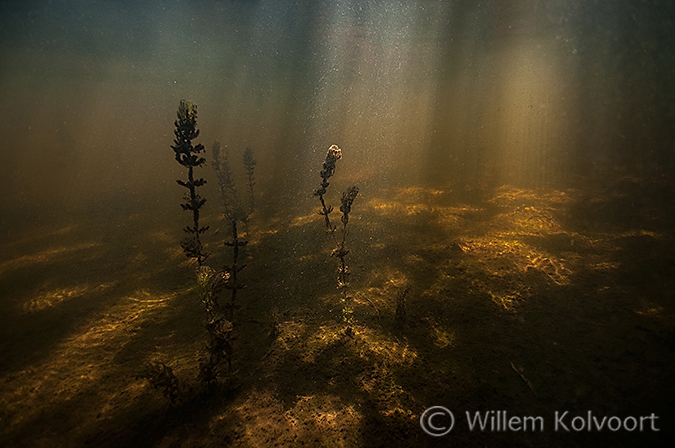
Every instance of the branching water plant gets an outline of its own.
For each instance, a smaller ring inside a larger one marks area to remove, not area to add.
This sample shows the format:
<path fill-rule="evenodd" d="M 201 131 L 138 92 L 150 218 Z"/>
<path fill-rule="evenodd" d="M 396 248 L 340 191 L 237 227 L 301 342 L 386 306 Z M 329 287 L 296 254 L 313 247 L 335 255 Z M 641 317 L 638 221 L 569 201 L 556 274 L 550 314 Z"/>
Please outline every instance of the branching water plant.
<path fill-rule="evenodd" d="M 197 269 L 198 289 L 199 295 L 207 314 L 207 320 L 205 327 L 209 333 L 210 339 L 207 349 L 208 357 L 200 361 L 200 372 L 198 378 L 203 382 L 209 384 L 214 382 L 224 373 L 221 369 L 223 362 L 227 362 L 227 370 L 231 371 L 232 343 L 233 324 L 226 317 L 218 301 L 219 297 L 229 278 L 229 274 L 222 271 L 218 272 L 207 266 L 202 266 Z"/>
<path fill-rule="evenodd" d="M 213 167 L 217 174 L 220 194 L 222 200 L 225 218 L 230 224 L 232 239 L 223 243 L 232 249 L 232 264 L 224 267 L 224 271 L 229 275 L 225 288 L 231 291 L 230 301 L 226 306 L 226 314 L 229 320 L 233 319 L 237 296 L 237 292 L 246 286 L 238 281 L 238 275 L 247 265 L 239 265 L 239 248 L 246 246 L 249 242 L 239 237 L 239 223 L 247 223 L 253 209 L 254 202 L 253 189 L 255 182 L 254 169 L 257 162 L 254 158 L 252 149 L 247 148 L 243 156 L 243 162 L 247 175 L 249 198 L 249 206 L 245 211 L 242 206 L 233 180 L 229 162 L 229 153 L 221 150 L 220 143 L 215 141 L 212 148 L 213 158 Z"/>
<path fill-rule="evenodd" d="M 346 264 L 345 257 L 350 253 L 346 248 L 346 239 L 348 232 L 348 228 L 349 214 L 354 200 L 358 194 L 359 190 L 357 186 L 352 186 L 342 194 L 340 210 L 342 213 L 341 221 L 343 225 L 341 231 L 342 237 L 337 246 L 333 251 L 331 255 L 339 259 L 338 274 L 338 287 L 341 291 L 341 295 L 343 320 L 348 326 L 346 330 L 346 334 L 350 335 L 353 331 L 351 327 L 353 310 L 351 304 L 352 297 L 348 293 L 348 277 L 350 273 Z"/>
<path fill-rule="evenodd" d="M 200 238 L 201 234 L 208 230 L 208 226 L 199 227 L 200 209 L 207 200 L 198 194 L 197 189 L 205 184 L 206 180 L 194 177 L 194 168 L 202 166 L 206 160 L 200 155 L 204 150 L 204 145 L 198 144 L 193 146 L 192 141 L 200 135 L 197 126 L 197 105 L 189 101 L 181 100 L 177 112 L 177 119 L 174 123 L 176 129 L 174 130 L 175 138 L 172 148 L 175 153 L 175 159 L 188 170 L 188 181 L 177 180 L 177 183 L 189 190 L 184 197 L 186 202 L 181 204 L 183 211 L 192 211 L 193 225 L 183 228 L 184 232 L 190 235 L 181 241 L 181 246 L 187 257 L 195 259 L 200 267 L 209 255 L 205 252 Z"/>
<path fill-rule="evenodd" d="M 249 196 L 249 215 L 253 212 L 255 203 L 254 198 L 254 193 L 253 188 L 255 184 L 254 171 L 257 162 L 254 158 L 253 151 L 252 149 L 247 147 L 244 153 L 243 157 L 243 161 L 246 173 L 247 179 L 247 185 Z"/>
<path fill-rule="evenodd" d="M 177 404 L 181 399 L 185 399 L 192 391 L 183 383 L 181 383 L 173 372 L 172 368 L 161 362 L 152 362 L 145 365 L 143 369 L 136 377 L 147 379 L 152 387 L 156 390 L 160 390 L 165 398 L 170 402 L 172 406 Z"/>
<path fill-rule="evenodd" d="M 246 222 L 253 211 L 254 168 L 257 163 L 250 148 L 245 151 L 244 158 L 250 202 L 245 212 L 237 196 L 226 153 L 221 154 L 220 145 L 216 142 L 213 147 L 214 167 L 218 175 L 218 182 L 225 209 L 225 214 L 231 224 L 232 240 L 224 243 L 233 248 L 233 261 L 231 266 L 226 266 L 221 272 L 203 264 L 209 255 L 205 252 L 200 237 L 208 228 L 199 225 L 200 209 L 207 200 L 200 196 L 197 189 L 207 183 L 203 178 L 195 178 L 194 168 L 203 166 L 207 160 L 200 154 L 206 150 L 202 144 L 193 145 L 192 141 L 200 135 L 197 126 L 197 106 L 191 102 L 182 100 L 179 105 L 174 129 L 175 139 L 172 148 L 175 153 L 175 159 L 183 166 L 187 168 L 187 181 L 178 180 L 177 183 L 188 190 L 181 205 L 184 211 L 192 211 L 193 225 L 182 229 L 191 236 L 181 240 L 181 246 L 188 257 L 196 260 L 198 265 L 196 272 L 198 293 L 207 315 L 205 326 L 210 336 L 206 357 L 200 360 L 198 377 L 204 384 L 211 384 L 224 375 L 223 365 L 227 363 L 227 372 L 232 371 L 232 335 L 234 327 L 232 323 L 233 312 L 237 291 L 243 287 L 237 280 L 237 274 L 245 267 L 238 264 L 239 247 L 244 246 L 248 243 L 238 237 L 237 222 Z M 156 362 L 147 365 L 139 376 L 148 379 L 152 387 L 161 391 L 173 406 L 184 394 L 186 386 L 178 380 L 169 366 L 161 362 Z M 230 302 L 224 307 L 219 304 L 219 297 L 225 288 L 232 290 Z"/>
<path fill-rule="evenodd" d="M 333 206 L 327 206 L 324 199 L 324 195 L 327 193 L 327 189 L 330 184 L 327 180 L 334 175 L 336 167 L 336 162 L 342 158 L 342 150 L 336 145 L 329 146 L 329 148 L 322 166 L 320 173 L 322 180 L 321 187 L 315 191 L 314 195 L 319 197 L 323 209 L 318 213 L 325 217 L 325 224 L 337 244 L 337 240 L 334 234 L 336 229 L 331 223 L 329 215 L 333 210 Z"/>
<path fill-rule="evenodd" d="M 407 324 L 407 296 L 410 290 L 410 286 L 406 286 L 398 290 L 397 295 L 395 317 L 395 324 L 398 330 L 404 330 Z"/>
<path fill-rule="evenodd" d="M 352 298 L 348 293 L 348 277 L 350 273 L 345 258 L 350 253 L 346 246 L 348 232 L 349 214 L 354 201 L 360 190 L 355 186 L 350 187 L 342 194 L 340 210 L 342 214 L 341 219 L 342 224 L 341 231 L 341 239 L 336 236 L 337 228 L 331 223 L 329 214 L 333 211 L 333 207 L 326 204 L 324 197 L 330 184 L 328 179 L 334 175 L 337 161 L 341 159 L 343 153 L 337 145 L 332 145 L 328 150 L 320 174 L 322 181 L 320 188 L 313 194 L 319 198 L 322 208 L 318 213 L 324 217 L 326 226 L 334 241 L 336 246 L 331 255 L 338 258 L 338 287 L 341 291 L 342 313 L 342 320 L 346 325 L 345 334 L 353 336 L 353 311 L 351 303 Z"/>

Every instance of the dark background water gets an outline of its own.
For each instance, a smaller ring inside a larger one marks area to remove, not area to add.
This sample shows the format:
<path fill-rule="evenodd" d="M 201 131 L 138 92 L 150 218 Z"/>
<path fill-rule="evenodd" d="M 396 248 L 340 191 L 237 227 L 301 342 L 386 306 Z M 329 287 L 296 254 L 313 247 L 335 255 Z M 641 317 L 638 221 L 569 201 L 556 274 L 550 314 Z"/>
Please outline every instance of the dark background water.
<path fill-rule="evenodd" d="M 172 124 L 179 99 L 190 99 L 199 105 L 200 142 L 208 148 L 216 138 L 238 155 L 248 145 L 258 152 L 260 189 L 284 191 L 291 197 L 313 190 L 317 168 L 328 145 L 338 143 L 345 153 L 342 169 L 362 184 L 395 187 L 414 183 L 511 185 L 528 187 L 575 186 L 581 177 L 612 183 L 611 167 L 625 166 L 641 177 L 671 176 L 675 164 L 675 89 L 671 74 L 675 71 L 675 8 L 671 2 L 501 1 L 326 1 L 299 2 L 275 1 L 54 1 L 2 2 L 0 9 L 0 156 L 3 162 L 2 210 L 38 205 L 83 206 L 106 199 L 142 201 L 175 193 L 174 178 L 181 168 L 172 160 Z"/>

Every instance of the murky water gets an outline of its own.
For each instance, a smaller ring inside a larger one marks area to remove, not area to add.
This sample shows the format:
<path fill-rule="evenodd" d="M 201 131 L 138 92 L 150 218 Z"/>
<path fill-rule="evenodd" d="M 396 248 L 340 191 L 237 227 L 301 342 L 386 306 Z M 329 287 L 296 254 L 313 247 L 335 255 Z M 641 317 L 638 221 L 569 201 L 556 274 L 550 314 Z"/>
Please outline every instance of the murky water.
<path fill-rule="evenodd" d="M 276 440 L 282 445 L 369 446 L 400 440 L 408 447 L 432 443 L 417 423 L 425 408 L 439 404 L 462 412 L 497 410 L 550 417 L 555 409 L 623 416 L 660 414 L 663 433 L 593 433 L 580 443 L 619 445 L 659 444 L 672 416 L 673 280 L 675 105 L 675 9 L 668 2 L 504 1 L 231 1 L 75 2 L 5 2 L 0 5 L 0 153 L 3 169 L 0 197 L 0 379 L 0 441 L 7 446 L 102 444 L 269 446 Z M 240 233 L 250 244 L 242 250 L 242 289 L 235 317 L 234 367 L 239 379 L 205 398 L 195 378 L 208 338 L 191 263 L 179 243 L 192 216 L 180 208 L 186 171 L 173 157 L 174 120 L 181 99 L 197 103 L 199 142 L 206 147 L 207 164 L 194 172 L 208 181 L 199 191 L 207 200 L 201 214 L 209 265 L 219 269 L 231 262 L 230 224 L 224 215 L 210 148 L 216 139 L 228 151 L 235 185 L 244 199 L 247 181 L 241 159 L 247 146 L 255 152 L 255 210 Z M 136 373 L 148 361 L 165 362 L 197 392 L 161 423 L 168 404 Z M 344 311 L 337 283 L 341 193 L 354 184 L 360 188 L 350 216 L 347 241 L 353 333 L 344 335 Z M 465 428 L 456 430 L 459 441 L 489 445 L 570 445 L 549 427 L 543 434 L 473 434 Z M 343 151 L 326 195 L 338 240 L 326 233 L 316 192 L 326 151 L 334 143 Z M 402 293 L 407 290 L 407 322 L 400 322 Z"/>

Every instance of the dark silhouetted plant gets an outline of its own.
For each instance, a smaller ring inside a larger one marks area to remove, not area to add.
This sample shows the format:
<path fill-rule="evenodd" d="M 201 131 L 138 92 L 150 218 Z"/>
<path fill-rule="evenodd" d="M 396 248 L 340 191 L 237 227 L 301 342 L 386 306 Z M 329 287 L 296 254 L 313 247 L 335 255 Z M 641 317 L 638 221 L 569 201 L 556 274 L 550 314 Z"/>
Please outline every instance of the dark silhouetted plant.
<path fill-rule="evenodd" d="M 180 382 L 173 372 L 172 368 L 161 362 L 152 362 L 147 364 L 137 377 L 147 379 L 152 387 L 156 390 L 160 390 L 165 398 L 173 405 L 177 404 L 180 400 L 189 396 L 192 391 L 184 384 Z"/>
<path fill-rule="evenodd" d="M 240 239 L 237 227 L 238 222 L 246 222 L 253 211 L 254 168 L 257 163 L 250 148 L 246 149 L 243 160 L 246 171 L 248 191 L 250 196 L 249 204 L 245 212 L 239 200 L 232 177 L 226 152 L 221 153 L 218 141 L 213 146 L 214 167 L 218 176 L 218 183 L 225 210 L 225 215 L 232 228 L 232 241 L 226 241 L 225 245 L 233 248 L 233 263 L 219 272 L 203 264 L 209 255 L 205 251 L 200 237 L 208 228 L 199 225 L 200 211 L 206 201 L 196 190 L 207 182 L 202 178 L 195 178 L 194 168 L 203 166 L 207 160 L 200 154 L 206 150 L 202 144 L 193 145 L 192 141 L 200 135 L 197 126 L 197 106 L 191 102 L 182 100 L 179 105 L 175 127 L 174 151 L 176 160 L 187 169 L 187 181 L 180 180 L 176 182 L 188 190 L 181 205 L 184 211 L 192 211 L 193 225 L 183 229 L 189 236 L 181 241 L 181 246 L 188 257 L 196 259 L 198 266 L 196 271 L 198 292 L 207 316 L 205 326 L 210 336 L 206 357 L 200 360 L 198 379 L 209 385 L 225 374 L 223 364 L 227 365 L 227 372 L 232 370 L 233 313 L 237 291 L 244 287 L 237 280 L 237 274 L 246 266 L 238 264 L 239 248 L 246 245 L 247 241 Z M 184 395 L 185 387 L 165 363 L 149 363 L 139 377 L 147 378 L 153 387 L 160 390 L 173 405 Z M 223 289 L 231 289 L 231 299 L 224 307 L 218 302 Z"/>
<path fill-rule="evenodd" d="M 341 239 L 336 236 L 337 227 L 332 224 L 329 215 L 334 210 L 332 206 L 326 205 L 324 197 L 330 184 L 328 179 L 334 175 L 337 161 L 341 159 L 343 153 L 337 145 L 332 145 L 328 150 L 320 172 L 322 180 L 320 188 L 315 191 L 314 195 L 319 197 L 322 208 L 318 213 L 324 217 L 326 226 L 332 237 L 336 246 L 331 255 L 338 258 L 338 287 L 341 291 L 342 313 L 342 320 L 347 326 L 344 333 L 350 336 L 353 335 L 353 319 L 352 298 L 348 293 L 348 277 L 350 273 L 345 258 L 349 253 L 346 246 L 348 232 L 349 214 L 354 201 L 360 190 L 355 186 L 350 187 L 342 194 L 340 210 L 342 214 L 341 219 L 342 224 L 341 231 Z"/>
<path fill-rule="evenodd" d="M 249 206 L 245 211 L 242 206 L 233 180 L 229 162 L 229 153 L 225 150 L 221 150 L 220 143 L 215 141 L 212 150 L 214 162 L 213 167 L 217 174 L 220 194 L 222 200 L 225 218 L 230 223 L 232 239 L 223 243 L 232 249 L 232 264 L 224 267 L 224 271 L 230 275 L 225 287 L 231 291 L 230 302 L 226 307 L 228 319 L 232 321 L 236 304 L 237 292 L 246 286 L 238 281 L 238 275 L 247 265 L 239 265 L 239 249 L 247 245 L 248 241 L 240 238 L 238 227 L 238 223 L 247 223 L 250 216 L 253 211 L 254 199 L 253 191 L 254 183 L 254 169 L 257 162 L 253 156 L 253 149 L 247 148 L 244 153 L 243 161 L 247 176 L 249 197 Z"/>
<path fill-rule="evenodd" d="M 199 226 L 200 210 L 207 200 L 198 194 L 197 188 L 202 186 L 207 182 L 202 178 L 194 178 L 194 168 L 202 166 L 206 160 L 200 155 L 204 150 L 204 145 L 198 144 L 193 146 L 192 141 L 200 135 L 197 126 L 197 105 L 189 101 L 181 100 L 177 112 L 177 119 L 174 123 L 176 129 L 174 130 L 175 138 L 173 148 L 176 160 L 189 171 L 187 181 L 177 180 L 177 183 L 189 190 L 184 197 L 186 202 L 181 204 L 184 211 L 192 211 L 193 225 L 182 229 L 190 235 L 181 241 L 181 245 L 187 257 L 196 259 L 200 267 L 209 255 L 205 252 L 200 237 L 208 228 Z"/>
<path fill-rule="evenodd" d="M 220 295 L 228 280 L 229 276 L 226 272 L 215 270 L 207 266 L 200 266 L 197 271 L 198 291 L 203 305 L 207 313 L 207 321 L 205 326 L 211 338 L 207 347 L 208 358 L 200 360 L 200 368 L 199 379 L 205 383 L 213 383 L 224 373 L 221 369 L 223 362 L 227 362 L 227 369 L 231 371 L 232 343 L 233 324 L 226 317 L 218 301 Z"/>
<path fill-rule="evenodd" d="M 333 211 L 333 207 L 325 204 L 324 196 L 327 192 L 327 189 L 330 184 L 327 180 L 334 175 L 336 167 L 336 162 L 342 158 L 342 150 L 336 145 L 332 145 L 328 150 L 325 160 L 323 163 L 320 173 L 322 180 L 321 187 L 315 191 L 314 195 L 319 197 L 323 209 L 318 213 L 325 217 L 325 224 L 327 228 L 333 236 L 337 245 L 337 240 L 334 235 L 335 227 L 331 224 L 329 214 Z"/>
<path fill-rule="evenodd" d="M 254 193 L 253 188 L 255 184 L 254 169 L 257 163 L 258 162 L 254 159 L 253 150 L 247 147 L 243 155 L 243 161 L 246 173 L 247 179 L 247 184 L 249 195 L 249 215 L 253 212 L 255 203 L 254 198 Z"/>
<path fill-rule="evenodd" d="M 410 286 L 405 286 L 398 291 L 396 303 L 395 320 L 396 327 L 400 330 L 404 329 L 407 323 L 407 296 L 410 290 Z"/>

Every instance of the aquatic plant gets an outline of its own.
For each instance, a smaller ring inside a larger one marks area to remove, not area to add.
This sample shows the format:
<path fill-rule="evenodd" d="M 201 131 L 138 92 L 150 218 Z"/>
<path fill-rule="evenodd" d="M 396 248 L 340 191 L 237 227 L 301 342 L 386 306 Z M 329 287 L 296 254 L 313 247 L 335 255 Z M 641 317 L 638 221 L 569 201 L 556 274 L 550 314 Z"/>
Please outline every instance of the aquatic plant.
<path fill-rule="evenodd" d="M 200 196 L 196 189 L 206 184 L 206 180 L 194 177 L 194 168 L 202 166 L 206 160 L 199 155 L 205 150 L 202 144 L 193 145 L 192 141 L 200 135 L 197 126 L 197 105 L 189 101 L 181 100 L 177 112 L 177 119 L 174 123 L 176 129 L 174 131 L 175 137 L 174 144 L 170 147 L 175 151 L 175 160 L 187 169 L 187 181 L 177 180 L 177 183 L 188 190 L 184 197 L 185 203 L 180 204 L 183 210 L 192 212 L 193 225 L 183 228 L 184 232 L 190 235 L 181 241 L 181 246 L 187 257 L 196 259 L 200 267 L 209 255 L 205 251 L 199 236 L 210 228 L 199 226 L 200 210 L 207 200 Z"/>
<path fill-rule="evenodd" d="M 220 143 L 215 141 L 212 148 L 213 158 L 213 167 L 217 174 L 220 194 L 223 205 L 225 218 L 230 222 L 232 239 L 223 243 L 232 249 L 232 264 L 224 267 L 224 271 L 229 275 L 227 284 L 224 286 L 231 291 L 230 301 L 226 307 L 228 320 L 232 320 L 238 291 L 244 288 L 244 284 L 238 282 L 238 273 L 244 269 L 247 265 L 239 265 L 239 248 L 247 245 L 249 242 L 239 237 L 238 223 L 247 223 L 250 216 L 253 211 L 254 201 L 253 189 L 254 185 L 254 169 L 257 162 L 254 158 L 252 148 L 247 148 L 244 153 L 243 160 L 248 182 L 249 201 L 250 205 L 246 211 L 242 206 L 232 176 L 229 161 L 229 155 L 227 151 L 221 151 Z"/>
<path fill-rule="evenodd" d="M 268 334 L 270 338 L 275 339 L 280 333 L 281 317 L 279 311 L 275 306 L 271 313 L 271 318 L 269 322 L 269 332 Z"/>
<path fill-rule="evenodd" d="M 346 239 L 348 232 L 348 228 L 349 214 L 354 200 L 358 194 L 359 190 L 357 186 L 353 186 L 348 188 L 342 195 L 340 211 L 342 212 L 341 222 L 343 223 L 342 232 L 342 238 L 338 246 L 331 254 L 339 259 L 338 276 L 338 287 L 341 291 L 342 296 L 341 300 L 343 306 L 342 310 L 343 316 L 343 320 L 349 325 L 345 333 L 350 334 L 351 332 L 352 315 L 353 311 L 351 307 L 351 296 L 348 295 L 348 283 L 347 278 L 350 273 L 346 264 L 345 257 L 350 252 L 346 248 Z"/>
<path fill-rule="evenodd" d="M 136 377 L 147 379 L 155 390 L 161 390 L 164 397 L 170 402 L 172 406 L 191 393 L 191 389 L 187 387 L 184 383 L 181 383 L 173 372 L 172 368 L 161 362 L 152 362 L 145 365 L 144 369 Z"/>
<path fill-rule="evenodd" d="M 205 327 L 211 337 L 207 349 L 209 358 L 200 360 L 200 372 L 198 378 L 205 383 L 211 383 L 217 380 L 218 376 L 222 374 L 220 367 L 226 360 L 228 367 L 228 371 L 231 370 L 232 346 L 232 337 L 233 325 L 226 317 L 218 301 L 219 297 L 229 278 L 229 274 L 222 271 L 217 271 L 207 266 L 202 266 L 197 269 L 198 289 L 202 303 L 207 313 L 207 320 Z"/>
<path fill-rule="evenodd" d="M 182 239 L 180 243 L 186 257 L 196 259 L 199 269 L 206 268 L 202 266 L 209 254 L 205 252 L 199 236 L 209 228 L 200 226 L 199 221 L 201 208 L 207 200 L 200 196 L 196 190 L 207 182 L 202 178 L 195 178 L 194 168 L 202 166 L 206 160 L 200 154 L 205 150 L 202 144 L 193 145 L 192 141 L 200 135 L 197 126 L 197 106 L 189 101 L 181 100 L 177 112 L 177 118 L 174 122 L 174 143 L 171 147 L 174 151 L 176 161 L 187 168 L 187 181 L 177 180 L 177 183 L 188 190 L 184 197 L 185 203 L 180 204 L 184 211 L 192 211 L 192 217 L 193 225 L 185 227 L 183 231 L 191 236 Z M 174 406 L 186 388 L 185 384 L 181 384 L 171 368 L 162 362 L 154 362 L 146 365 L 137 378 L 146 378 L 154 389 L 161 390 L 164 397 Z M 198 276 L 198 288 L 201 294 L 206 288 L 202 277 Z"/>
<path fill-rule="evenodd" d="M 351 304 L 352 297 L 348 293 L 348 277 L 350 273 L 345 259 L 349 252 L 346 246 L 348 232 L 349 214 L 354 201 L 359 193 L 358 187 L 352 186 L 342 193 L 340 210 L 342 214 L 341 218 L 342 226 L 340 240 L 336 235 L 337 227 L 331 223 L 329 215 L 334 210 L 332 206 L 326 205 L 324 197 L 330 184 L 327 180 L 335 174 L 336 162 L 342 158 L 342 150 L 336 145 L 331 145 L 328 150 L 320 172 L 322 180 L 320 188 L 315 191 L 314 195 L 319 197 L 322 208 L 318 213 L 324 217 L 326 226 L 332 237 L 336 246 L 330 255 L 338 258 L 338 287 L 341 291 L 342 317 L 343 321 L 347 326 L 344 333 L 350 336 L 353 334 L 353 310 Z"/>
<path fill-rule="evenodd" d="M 229 163 L 229 154 L 227 150 L 221 152 L 221 146 L 219 142 L 215 141 L 212 147 L 212 151 L 213 161 L 212 166 L 216 173 L 218 180 L 219 191 L 226 218 L 231 219 L 241 220 L 244 215 L 235 187 Z"/>
<path fill-rule="evenodd" d="M 197 126 L 197 106 L 189 101 L 182 100 L 179 105 L 174 133 L 175 137 L 173 148 L 177 162 L 187 168 L 187 181 L 180 180 L 176 182 L 188 190 L 184 197 L 185 202 L 180 205 L 186 211 L 192 211 L 193 225 L 182 229 L 191 236 L 180 242 L 187 257 L 196 259 L 198 266 L 196 270 L 197 290 L 207 316 L 205 327 L 210 336 L 206 357 L 200 360 L 198 379 L 207 384 L 215 382 L 224 372 L 222 367 L 226 362 L 228 373 L 232 368 L 232 336 L 233 330 L 232 317 L 237 291 L 243 287 L 237 280 L 237 275 L 245 266 L 238 266 L 239 247 L 244 246 L 248 243 L 238 237 L 237 222 L 246 222 L 253 211 L 254 168 L 257 163 L 250 148 L 245 151 L 244 158 L 250 198 L 250 206 L 244 211 L 239 200 L 231 174 L 227 152 L 221 153 L 219 143 L 215 142 L 213 147 L 214 167 L 218 176 L 218 183 L 225 210 L 225 215 L 232 226 L 232 241 L 226 241 L 224 245 L 233 247 L 233 263 L 219 272 L 203 264 L 209 255 L 205 251 L 199 236 L 209 229 L 199 225 L 200 209 L 207 200 L 200 196 L 197 189 L 207 183 L 203 178 L 195 178 L 194 168 L 203 166 L 207 160 L 200 154 L 206 150 L 202 144 L 193 145 L 192 141 L 200 135 Z M 162 390 L 163 395 L 173 404 L 179 399 L 185 387 L 166 364 L 160 362 L 147 365 L 140 377 L 147 378 L 155 389 Z M 219 297 L 225 288 L 232 290 L 230 302 L 224 307 L 219 304 Z"/>
<path fill-rule="evenodd" d="M 247 147 L 243 155 L 243 162 L 245 167 L 247 179 L 247 183 L 250 203 L 249 208 L 249 215 L 253 212 L 255 203 L 254 200 L 254 195 L 253 188 L 255 184 L 254 169 L 257 162 L 254 158 L 252 149 Z"/>
<path fill-rule="evenodd" d="M 404 329 L 407 323 L 407 296 L 410 290 L 410 286 L 406 286 L 398 291 L 396 303 L 395 320 L 396 327 L 400 330 Z"/>
<path fill-rule="evenodd" d="M 217 141 L 212 145 L 213 162 L 212 166 L 216 172 L 220 196 L 222 201 L 224 214 L 231 230 L 231 239 L 224 242 L 225 246 L 232 248 L 232 261 L 230 265 L 226 265 L 221 272 L 203 269 L 197 276 L 201 276 L 203 285 L 200 292 L 208 317 L 206 327 L 210 335 L 209 358 L 201 361 L 199 378 L 206 383 L 212 383 L 221 374 L 220 365 L 226 361 L 231 371 L 233 349 L 232 345 L 233 321 L 238 291 L 246 286 L 238 281 L 238 275 L 247 265 L 239 265 L 239 251 L 249 243 L 240 237 L 238 227 L 239 223 L 247 223 L 254 207 L 254 199 L 253 188 L 255 183 L 254 170 L 256 163 L 251 147 L 246 149 L 242 158 L 246 172 L 249 201 L 249 206 L 244 210 L 238 195 L 229 162 L 229 154 L 227 150 L 221 150 L 221 144 Z M 224 307 L 220 306 L 217 300 L 223 288 L 230 290 L 230 300 Z"/>
<path fill-rule="evenodd" d="M 335 174 L 336 162 L 342 158 L 342 150 L 336 145 L 331 145 L 328 150 L 327 154 L 320 173 L 322 180 L 321 187 L 315 191 L 314 195 L 319 197 L 323 209 L 318 213 L 324 216 L 325 220 L 325 224 L 329 231 L 333 234 L 335 230 L 330 221 L 329 214 L 333 211 L 333 207 L 325 204 L 324 196 L 327 192 L 327 189 L 330 184 L 327 180 Z"/>

